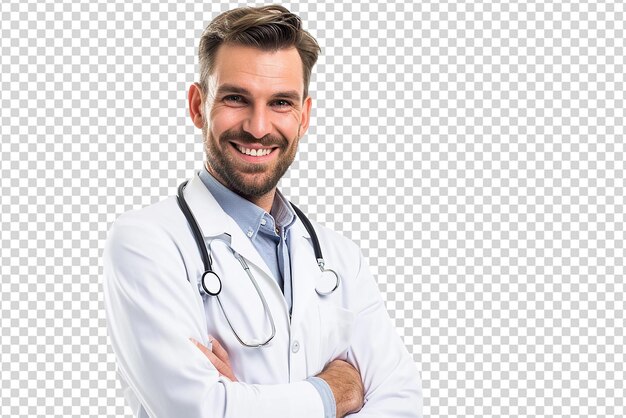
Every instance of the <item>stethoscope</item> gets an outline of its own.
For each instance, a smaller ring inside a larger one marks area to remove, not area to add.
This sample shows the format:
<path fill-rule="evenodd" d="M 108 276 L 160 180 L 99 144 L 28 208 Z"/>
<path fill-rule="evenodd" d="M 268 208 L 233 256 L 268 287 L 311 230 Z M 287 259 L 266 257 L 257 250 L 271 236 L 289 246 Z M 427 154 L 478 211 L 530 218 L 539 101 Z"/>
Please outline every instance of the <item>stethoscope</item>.
<path fill-rule="evenodd" d="M 187 180 L 179 185 L 177 195 L 177 200 L 180 208 L 188 222 L 197 245 L 204 265 L 204 272 L 201 279 L 201 289 L 207 294 L 216 298 L 223 314 L 234 335 L 241 344 L 247 347 L 255 348 L 267 345 L 274 338 L 276 331 L 274 321 L 266 300 L 243 257 L 231 249 L 235 257 L 240 263 L 253 284 L 261 300 L 264 309 L 265 315 L 269 320 L 271 327 L 271 335 L 265 339 L 254 339 L 249 342 L 245 342 L 236 331 L 224 309 L 219 297 L 223 286 L 221 278 L 212 268 L 212 260 L 209 254 L 200 228 L 184 197 L 184 189 L 188 182 Z M 299 218 L 303 223 L 311 238 L 317 263 L 325 279 L 320 280 L 322 289 L 316 286 L 315 290 L 321 296 L 327 296 L 333 293 L 339 286 L 340 282 L 339 277 L 334 270 L 325 268 L 325 264 L 317 235 L 311 223 L 301 210 L 292 203 L 290 203 Z"/>

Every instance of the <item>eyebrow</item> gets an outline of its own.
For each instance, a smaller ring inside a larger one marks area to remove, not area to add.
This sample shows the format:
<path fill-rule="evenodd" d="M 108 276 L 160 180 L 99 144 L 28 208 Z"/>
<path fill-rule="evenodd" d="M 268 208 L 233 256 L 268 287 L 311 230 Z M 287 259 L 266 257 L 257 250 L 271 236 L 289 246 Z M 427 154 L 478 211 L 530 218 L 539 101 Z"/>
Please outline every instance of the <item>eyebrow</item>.
<path fill-rule="evenodd" d="M 224 94 L 232 93 L 245 95 L 252 96 L 251 92 L 244 88 L 235 85 L 229 84 L 224 84 L 219 87 L 217 91 L 217 95 L 220 96 Z M 289 99 L 297 102 L 301 100 L 300 94 L 294 90 L 287 91 L 283 91 L 272 94 L 271 98 L 276 99 Z"/>

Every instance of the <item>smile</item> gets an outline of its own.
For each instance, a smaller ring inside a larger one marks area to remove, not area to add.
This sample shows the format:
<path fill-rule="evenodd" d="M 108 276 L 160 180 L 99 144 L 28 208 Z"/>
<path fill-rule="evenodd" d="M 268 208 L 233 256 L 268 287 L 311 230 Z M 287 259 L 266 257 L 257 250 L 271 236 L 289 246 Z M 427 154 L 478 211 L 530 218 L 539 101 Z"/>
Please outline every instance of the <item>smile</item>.
<path fill-rule="evenodd" d="M 261 156 L 265 156 L 271 153 L 274 149 L 275 148 L 262 148 L 256 149 L 250 148 L 246 148 L 238 144 L 234 144 L 235 147 L 240 153 L 251 156 L 255 156 L 259 157 Z"/>

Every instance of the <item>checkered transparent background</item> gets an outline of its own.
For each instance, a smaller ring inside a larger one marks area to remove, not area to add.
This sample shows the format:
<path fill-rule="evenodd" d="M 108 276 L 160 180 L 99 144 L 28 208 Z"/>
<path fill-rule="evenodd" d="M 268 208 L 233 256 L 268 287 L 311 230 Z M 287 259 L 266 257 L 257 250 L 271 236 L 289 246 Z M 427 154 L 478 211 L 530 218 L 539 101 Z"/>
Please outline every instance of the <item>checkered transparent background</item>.
<path fill-rule="evenodd" d="M 624 63 L 624 2 L 464 4 L 411 3 L 369 4 L 334 0 L 285 4 L 300 16 L 324 49 L 312 79 L 313 120 L 296 162 L 281 188 L 313 218 L 356 239 L 369 259 L 396 325 L 421 370 L 427 417 L 625 417 L 624 258 Z M 130 416 L 115 376 L 115 359 L 108 344 L 101 289 L 101 253 L 108 228 L 119 214 L 174 195 L 176 185 L 202 164 L 200 136 L 186 114 L 186 89 L 197 77 L 196 49 L 202 28 L 219 12 L 241 4 L 230 2 L 66 2 L 2 1 L 0 37 L 0 217 L 1 417 Z"/>

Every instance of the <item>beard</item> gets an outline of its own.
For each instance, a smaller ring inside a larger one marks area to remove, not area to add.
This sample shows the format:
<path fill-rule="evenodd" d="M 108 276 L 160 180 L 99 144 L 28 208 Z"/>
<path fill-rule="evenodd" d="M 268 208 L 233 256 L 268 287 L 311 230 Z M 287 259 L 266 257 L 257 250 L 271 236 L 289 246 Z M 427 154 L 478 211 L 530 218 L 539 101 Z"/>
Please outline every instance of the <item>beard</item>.
<path fill-rule="evenodd" d="M 295 159 L 299 139 L 300 127 L 296 138 L 289 142 L 284 136 L 267 135 L 259 139 L 244 131 L 225 131 L 216 139 L 206 127 L 204 131 L 206 159 L 211 172 L 223 184 L 231 190 L 245 198 L 257 198 L 265 195 L 274 189 Z M 259 143 L 265 146 L 277 146 L 273 153 L 280 153 L 271 162 L 259 164 L 246 162 L 233 157 L 225 148 L 232 147 L 231 140 L 237 140 L 244 143 Z"/>

